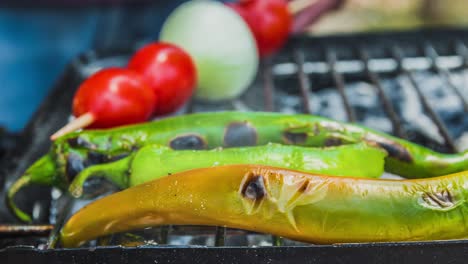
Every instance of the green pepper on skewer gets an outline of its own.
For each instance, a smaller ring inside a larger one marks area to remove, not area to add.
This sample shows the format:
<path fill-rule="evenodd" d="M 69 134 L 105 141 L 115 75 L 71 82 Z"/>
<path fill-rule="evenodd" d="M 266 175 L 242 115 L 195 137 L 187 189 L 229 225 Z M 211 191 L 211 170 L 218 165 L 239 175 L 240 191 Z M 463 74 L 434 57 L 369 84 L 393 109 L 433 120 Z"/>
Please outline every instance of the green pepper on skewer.
<path fill-rule="evenodd" d="M 384 134 L 358 125 L 342 123 L 321 117 L 309 115 L 299 115 L 259 112 L 217 112 L 215 113 L 199 113 L 168 118 L 148 123 L 105 130 L 88 130 L 69 134 L 55 141 L 49 153 L 38 161 L 13 185 L 8 195 L 8 205 L 18 212 L 11 200 L 17 191 L 28 184 L 37 183 L 66 189 L 75 176 L 85 168 L 92 165 L 110 162 L 122 156 L 131 154 L 134 150 L 149 144 L 165 145 L 177 150 L 186 149 L 210 149 L 218 147 L 230 147 L 263 145 L 270 142 L 304 146 L 326 146 L 365 142 L 386 150 L 389 155 L 386 159 L 385 170 L 403 176 L 424 178 L 452 173 L 468 169 L 468 152 L 453 154 L 438 153 L 413 143 Z M 23 221 L 30 219 L 22 216 Z"/>
<path fill-rule="evenodd" d="M 181 225 L 205 225 L 224 226 L 261 232 L 313 243 L 330 243 L 459 239 L 468 237 L 468 171 L 435 178 L 411 180 L 392 180 L 323 176 L 259 165 L 230 165 L 192 170 L 159 179 L 127 189 L 91 203 L 71 217 L 62 230 L 61 241 L 65 247 L 75 247 L 90 239 L 109 234 L 147 227 L 170 224 Z"/>
<path fill-rule="evenodd" d="M 442 175 L 468 169 L 468 151 L 456 154 L 447 154 L 439 153 L 418 145 L 362 126 L 334 121 L 326 118 L 309 115 L 297 115 L 261 112 L 216 112 L 191 114 L 164 119 L 144 124 L 129 126 L 107 130 L 88 130 L 71 134 L 57 140 L 52 150 L 59 171 L 65 173 L 70 158 L 70 154 L 77 150 L 85 150 L 82 154 L 74 154 L 82 157 L 85 163 L 90 153 L 102 153 L 110 156 L 128 153 L 137 148 L 150 144 L 166 145 L 174 149 L 209 149 L 219 147 L 231 147 L 264 145 L 268 143 L 278 143 L 294 145 L 319 147 L 364 142 L 383 148 L 389 153 L 386 164 L 386 170 L 393 173 L 410 178 L 417 176 L 422 178 Z"/>
<path fill-rule="evenodd" d="M 288 146 L 270 143 L 270 145 L 242 148 L 217 149 L 206 151 L 189 150 L 175 151 L 165 146 L 153 145 L 146 146 L 129 156 L 115 162 L 92 166 L 82 171 L 70 185 L 69 192 L 76 197 L 81 197 L 85 181 L 92 177 L 100 177 L 108 179 L 122 189 L 137 185 L 157 178 L 192 169 L 237 164 L 255 164 L 273 166 L 307 172 L 339 176 L 350 176 L 372 178 L 377 178 L 382 175 L 386 153 L 380 149 L 369 146 L 364 143 L 318 149 L 293 146 Z"/>

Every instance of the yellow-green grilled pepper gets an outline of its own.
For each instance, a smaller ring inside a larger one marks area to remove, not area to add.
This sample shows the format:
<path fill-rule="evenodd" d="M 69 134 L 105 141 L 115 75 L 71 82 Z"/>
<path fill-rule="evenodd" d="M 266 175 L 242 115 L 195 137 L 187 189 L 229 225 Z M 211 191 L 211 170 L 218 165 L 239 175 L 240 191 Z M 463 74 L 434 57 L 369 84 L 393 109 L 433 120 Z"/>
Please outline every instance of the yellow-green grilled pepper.
<path fill-rule="evenodd" d="M 410 241 L 460 239 L 468 237 L 468 171 L 435 178 L 402 181 L 375 179 L 323 176 L 259 165 L 231 165 L 193 170 L 154 180 L 111 195 L 87 205 L 70 218 L 61 232 L 61 241 L 65 247 L 75 247 L 86 241 L 108 234 L 152 226 L 169 224 L 178 225 L 209 225 L 224 226 L 268 233 L 292 239 L 314 243 L 333 243 L 387 241 Z"/>

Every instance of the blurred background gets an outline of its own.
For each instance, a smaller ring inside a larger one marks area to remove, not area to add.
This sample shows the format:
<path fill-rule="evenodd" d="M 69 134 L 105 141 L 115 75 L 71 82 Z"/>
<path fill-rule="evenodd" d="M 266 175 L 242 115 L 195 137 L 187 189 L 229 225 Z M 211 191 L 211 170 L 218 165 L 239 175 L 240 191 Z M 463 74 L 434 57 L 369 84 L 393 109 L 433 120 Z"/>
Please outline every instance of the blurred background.
<path fill-rule="evenodd" d="M 468 25 L 468 0 L 451 0 L 447 1 L 441 0 L 347 0 L 343 8 L 334 13 L 330 13 L 309 29 L 309 32 L 315 34 L 323 34 L 345 32 L 368 31 L 396 30 L 400 30 L 423 27 L 462 26 Z"/>
<path fill-rule="evenodd" d="M 143 42 L 157 38 L 160 26 L 171 10 L 184 1 L 176 0 L 165 1 L 135 0 L 122 1 L 108 0 L 69 0 L 27 1 L 23 0 L 9 1 L 4 0 L 0 5 L 0 126 L 9 131 L 16 132 L 21 130 L 59 77 L 67 64 L 79 54 L 91 49 L 108 49 L 128 46 L 138 41 Z M 323 17 L 319 22 L 307 28 L 306 34 L 331 34 L 347 32 L 398 30 L 423 27 L 459 26 L 468 26 L 468 0 L 348 0 L 342 8 Z"/>

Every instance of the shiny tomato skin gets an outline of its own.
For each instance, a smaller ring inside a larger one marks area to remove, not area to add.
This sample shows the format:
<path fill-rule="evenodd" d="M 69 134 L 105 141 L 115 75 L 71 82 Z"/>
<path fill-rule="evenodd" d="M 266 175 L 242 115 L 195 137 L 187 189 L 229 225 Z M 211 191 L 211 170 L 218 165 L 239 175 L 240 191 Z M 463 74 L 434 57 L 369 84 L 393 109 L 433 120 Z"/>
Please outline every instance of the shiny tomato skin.
<path fill-rule="evenodd" d="M 155 115 L 162 115 L 169 114 L 176 111 L 186 103 L 193 94 L 197 81 L 195 64 L 189 54 L 180 48 L 172 44 L 160 42 L 158 43 L 151 43 L 139 49 L 129 61 L 128 68 L 136 71 L 143 75 L 157 97 L 158 102 L 155 111 Z"/>
<path fill-rule="evenodd" d="M 98 71 L 83 82 L 78 89 L 74 97 L 73 104 L 73 112 L 75 116 L 80 116 L 86 113 L 92 113 L 95 120 L 88 128 L 106 128 L 142 122 L 147 121 L 153 114 L 156 104 L 156 97 L 149 86 L 141 75 L 131 70 L 119 68 L 109 68 Z"/>
<path fill-rule="evenodd" d="M 246 0 L 235 3 L 228 3 L 228 5 L 235 10 L 238 14 L 242 16 L 252 31 L 255 37 L 260 56 L 265 57 L 274 53 L 282 47 L 288 38 L 292 24 L 292 17 L 288 9 L 287 2 L 284 0 Z"/>

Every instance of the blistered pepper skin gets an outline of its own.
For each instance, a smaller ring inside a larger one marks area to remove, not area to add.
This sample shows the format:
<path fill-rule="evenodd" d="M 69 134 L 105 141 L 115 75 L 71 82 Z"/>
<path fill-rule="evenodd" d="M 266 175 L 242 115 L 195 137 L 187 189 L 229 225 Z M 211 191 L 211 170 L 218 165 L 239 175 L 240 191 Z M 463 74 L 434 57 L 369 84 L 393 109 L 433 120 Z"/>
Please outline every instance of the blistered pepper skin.
<path fill-rule="evenodd" d="M 385 170 L 408 178 L 425 178 L 468 170 L 468 151 L 455 154 L 447 154 L 439 153 L 410 142 L 387 135 L 358 125 L 342 123 L 325 118 L 310 115 L 270 113 L 264 112 L 217 112 L 215 113 L 199 113 L 167 118 L 148 123 L 105 130 L 85 130 L 64 136 L 55 141 L 50 152 L 39 161 L 48 160 L 47 168 L 51 173 L 37 172 L 41 167 L 33 165 L 13 186 L 14 192 L 10 192 L 8 204 L 15 205 L 11 200 L 17 191 L 28 184 L 37 183 L 66 189 L 80 171 L 87 167 L 112 161 L 123 155 L 128 155 L 137 149 L 149 144 L 165 145 L 177 150 L 188 149 L 211 149 L 217 147 L 231 147 L 261 145 L 271 142 L 291 145 L 320 147 L 365 142 L 385 150 L 389 153 L 385 163 Z M 24 221 L 31 221 L 30 217 L 14 206 L 13 212 Z M 40 177 L 35 177 L 36 172 Z M 22 178 L 37 180 L 26 180 Z"/>
<path fill-rule="evenodd" d="M 70 185 L 69 192 L 76 197 L 81 197 L 85 181 L 93 177 L 105 178 L 114 183 L 119 187 L 123 189 L 176 173 L 193 169 L 236 164 L 253 164 L 273 166 L 308 172 L 339 176 L 350 176 L 372 178 L 377 178 L 382 176 L 386 152 L 378 148 L 372 147 L 364 143 L 322 148 L 310 148 L 273 144 L 244 148 L 234 148 L 207 150 L 187 150 L 175 151 L 161 145 L 147 145 L 130 156 L 115 162 L 92 166 L 82 171 Z"/>
<path fill-rule="evenodd" d="M 104 235 L 152 226 L 169 224 L 180 225 L 213 225 L 237 228 L 272 234 L 296 240 L 320 244 L 358 242 L 401 241 L 413 241 L 459 239 L 468 237 L 468 206 L 466 200 L 468 193 L 468 171 L 430 179 L 408 180 L 390 180 L 338 177 L 316 175 L 271 167 L 255 165 L 231 165 L 188 171 L 142 184 L 111 195 L 94 202 L 83 208 L 70 218 L 61 232 L 61 241 L 65 247 L 76 247 L 87 241 Z"/>
<path fill-rule="evenodd" d="M 438 153 L 413 143 L 353 124 L 347 124 L 316 116 L 308 115 L 259 112 L 216 112 L 214 113 L 198 113 L 168 118 L 144 124 L 117 128 L 110 130 L 88 130 L 68 135 L 58 140 L 53 147 L 54 155 L 57 155 L 58 168 L 63 171 L 67 164 L 67 156 L 70 151 L 77 150 L 92 151 L 112 156 L 131 151 L 148 144 L 157 144 L 169 146 L 173 149 L 210 149 L 218 147 L 231 147 L 264 145 L 268 143 L 277 143 L 294 145 L 319 147 L 364 142 L 371 144 L 386 150 L 389 154 L 386 164 L 386 169 L 390 172 L 410 178 L 415 177 L 423 178 L 448 174 L 468 169 L 468 151 L 456 154 L 446 154 Z"/>

